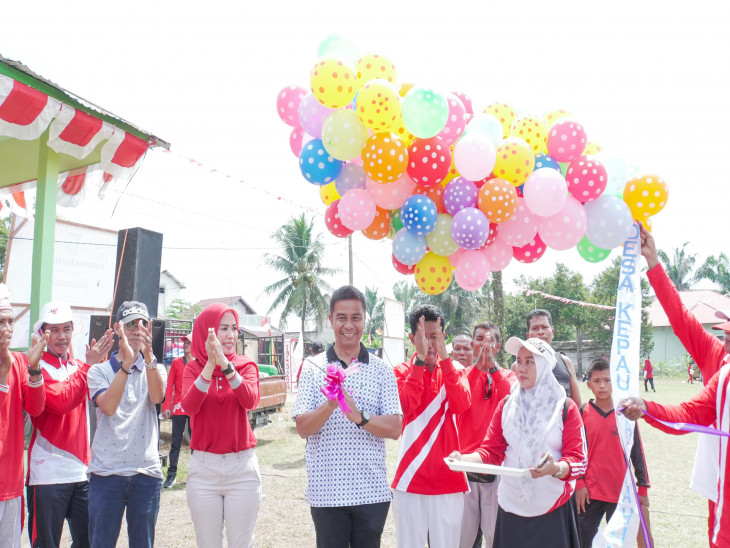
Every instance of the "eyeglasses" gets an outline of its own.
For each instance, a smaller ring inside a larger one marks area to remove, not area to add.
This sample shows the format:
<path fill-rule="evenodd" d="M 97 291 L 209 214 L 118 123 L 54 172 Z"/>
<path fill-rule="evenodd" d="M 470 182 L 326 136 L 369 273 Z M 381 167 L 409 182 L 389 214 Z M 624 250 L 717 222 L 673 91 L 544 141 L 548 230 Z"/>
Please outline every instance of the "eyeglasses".
<path fill-rule="evenodd" d="M 144 328 L 148 328 L 148 321 L 142 319 L 137 320 L 133 320 L 129 322 L 124 323 L 125 330 L 130 331 L 134 331 L 140 326 Z"/>

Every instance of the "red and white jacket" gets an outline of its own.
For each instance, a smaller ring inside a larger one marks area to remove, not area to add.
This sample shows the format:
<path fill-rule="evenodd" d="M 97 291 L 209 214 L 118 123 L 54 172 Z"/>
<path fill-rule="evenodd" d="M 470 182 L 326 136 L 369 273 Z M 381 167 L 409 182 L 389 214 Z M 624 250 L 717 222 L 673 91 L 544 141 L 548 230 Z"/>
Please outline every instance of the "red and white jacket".
<path fill-rule="evenodd" d="M 186 415 L 182 405 L 183 377 L 186 364 L 186 359 L 183 357 L 178 357 L 172 361 L 168 375 L 166 389 L 164 408 L 170 411 L 172 415 Z"/>
<path fill-rule="evenodd" d="M 525 504 L 518 492 L 520 478 L 511 476 L 502 476 L 498 490 L 499 505 L 504 511 L 523 516 L 532 517 L 548 513 L 558 508 L 567 502 L 573 493 L 576 480 L 585 473 L 587 462 L 587 449 L 583 424 L 578 406 L 568 397 L 568 411 L 565 422 L 559 420 L 555 427 L 549 431 L 545 441 L 545 446 L 552 454 L 556 463 L 562 461 L 568 463 L 570 470 L 568 475 L 560 479 L 547 476 L 535 479 L 535 486 L 530 504 Z M 483 444 L 477 451 L 484 463 L 509 467 L 517 467 L 515 455 L 504 436 L 503 411 L 507 398 L 503 398 L 495 411 Z"/>
<path fill-rule="evenodd" d="M 88 396 L 87 381 L 87 372 L 91 366 L 73 358 L 64 360 L 48 352 L 43 352 L 40 364 L 46 389 L 46 404 L 43 412 L 32 420 L 34 428 L 28 451 L 28 485 L 46 485 L 81 482 L 87 480 L 87 466 L 90 460 L 90 446 L 87 407 Z"/>
<path fill-rule="evenodd" d="M 712 425 L 716 420 L 718 429 L 724 432 L 730 432 L 730 401 L 728 401 L 728 385 L 730 381 L 730 365 L 725 365 L 710 380 L 702 391 L 689 401 L 675 406 L 646 401 L 647 411 L 659 420 L 706 425 Z M 728 482 L 730 478 L 730 462 L 728 458 L 728 437 L 718 437 L 719 449 L 719 480 L 717 486 L 717 499 L 715 507 L 714 526 L 710 533 L 712 547 L 723 548 L 730 546 L 730 486 Z M 671 434 L 681 434 L 686 433 L 666 427 L 645 415 L 644 419 L 654 427 Z"/>
<path fill-rule="evenodd" d="M 394 369 L 403 413 L 403 431 L 400 454 L 392 488 L 411 493 L 433 495 L 468 492 L 468 484 L 464 473 L 451 471 L 443 460 L 452 452 L 459 449 L 459 438 L 457 428 L 457 416 L 470 408 L 471 396 L 465 370 L 460 364 L 454 364 L 450 358 L 437 362 L 433 370 L 413 365 L 415 353 L 410 362 L 397 365 Z"/>
<path fill-rule="evenodd" d="M 7 385 L 0 385 L 0 462 L 2 466 L 0 474 L 0 501 L 10 500 L 22 496 L 23 490 L 24 430 L 23 413 L 24 408 L 31 417 L 39 415 L 43 411 L 46 396 L 45 385 L 42 380 L 37 384 L 31 384 L 27 370 L 29 363 L 26 355 L 18 352 L 11 352 L 12 362 L 8 377 Z"/>

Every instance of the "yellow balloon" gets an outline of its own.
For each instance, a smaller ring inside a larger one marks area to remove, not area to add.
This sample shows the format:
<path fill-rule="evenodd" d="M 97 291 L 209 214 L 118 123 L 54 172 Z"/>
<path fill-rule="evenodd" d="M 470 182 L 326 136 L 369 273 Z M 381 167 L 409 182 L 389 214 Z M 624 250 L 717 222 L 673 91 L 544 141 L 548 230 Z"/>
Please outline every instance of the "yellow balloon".
<path fill-rule="evenodd" d="M 667 185 L 663 179 L 656 175 L 640 175 L 633 178 L 627 182 L 624 189 L 623 198 L 628 205 L 635 219 L 643 222 L 647 218 L 659 213 L 666 205 L 668 198 L 668 189 Z"/>
<path fill-rule="evenodd" d="M 386 80 L 375 79 L 368 82 L 357 92 L 356 108 L 361 121 L 365 126 L 377 132 L 389 131 L 392 126 L 401 118 L 401 108 L 399 96 L 394 86 Z"/>
<path fill-rule="evenodd" d="M 408 92 L 414 85 L 413 83 L 405 82 L 403 83 L 402 83 L 397 86 L 397 90 L 400 96 L 401 97 L 405 97 Z"/>
<path fill-rule="evenodd" d="M 593 142 L 588 142 L 584 151 L 583 155 L 594 155 L 603 150 L 603 147 Z"/>
<path fill-rule="evenodd" d="M 399 116 L 392 126 L 389 129 L 389 131 L 399 137 L 404 143 L 408 147 L 416 137 L 408 131 L 405 126 L 403 121 L 402 116 Z"/>
<path fill-rule="evenodd" d="M 645 219 L 641 221 L 643 225 L 649 232 L 653 232 L 653 223 L 651 219 L 651 217 L 646 217 Z"/>
<path fill-rule="evenodd" d="M 427 252 L 423 259 L 416 264 L 414 274 L 417 286 L 425 293 L 431 295 L 437 295 L 446 291 L 451 283 L 453 275 L 452 265 L 447 257 L 437 255 L 432 252 Z"/>
<path fill-rule="evenodd" d="M 538 116 L 519 116 L 512 122 L 510 130 L 510 136 L 520 138 L 527 142 L 530 146 L 534 154 L 546 153 L 547 149 L 546 145 L 548 133 L 547 129 L 547 125 L 544 119 Z"/>
<path fill-rule="evenodd" d="M 330 108 L 340 108 L 349 105 L 354 98 L 359 86 L 354 69 L 345 62 L 335 57 L 324 57 L 317 62 L 310 73 L 310 87 L 315 98 L 323 105 Z"/>
<path fill-rule="evenodd" d="M 531 146 L 524 140 L 516 137 L 510 137 L 503 140 L 497 148 L 495 167 L 492 172 L 495 176 L 511 182 L 514 186 L 518 186 L 524 183 L 529 175 L 534 171 L 535 159 Z"/>
<path fill-rule="evenodd" d="M 554 123 L 561 118 L 572 115 L 570 113 L 562 109 L 558 109 L 550 112 L 545 115 L 545 119 L 548 128 Z"/>
<path fill-rule="evenodd" d="M 508 104 L 500 103 L 492 103 L 485 108 L 482 112 L 491 114 L 499 120 L 503 129 L 503 137 L 509 137 L 511 125 L 517 115 L 515 109 Z"/>
<path fill-rule="evenodd" d="M 391 61 L 385 57 L 375 54 L 367 54 L 360 58 L 357 63 L 355 68 L 359 84 L 362 85 L 374 79 L 383 79 L 395 85 L 396 80 L 396 71 L 395 67 Z"/>
<path fill-rule="evenodd" d="M 325 206 L 329 206 L 333 202 L 341 198 L 335 187 L 335 180 L 330 183 L 319 187 L 320 197 Z"/>
<path fill-rule="evenodd" d="M 451 165 L 448 173 L 446 177 L 442 180 L 440 184 L 444 187 L 452 180 L 460 175 L 455 165 L 454 160 L 454 148 L 453 144 L 450 148 L 451 152 Z"/>

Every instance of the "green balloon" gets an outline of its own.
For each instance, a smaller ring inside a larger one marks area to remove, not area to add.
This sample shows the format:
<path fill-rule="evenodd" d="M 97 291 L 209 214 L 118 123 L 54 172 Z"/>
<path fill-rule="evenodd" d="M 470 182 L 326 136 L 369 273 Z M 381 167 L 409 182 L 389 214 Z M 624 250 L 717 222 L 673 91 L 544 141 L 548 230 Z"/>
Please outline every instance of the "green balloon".
<path fill-rule="evenodd" d="M 396 232 L 403 228 L 403 224 L 401 218 L 401 213 L 400 208 L 396 210 L 391 210 L 391 215 L 390 222 L 392 229 Z"/>
<path fill-rule="evenodd" d="M 579 255 L 585 260 L 591 263 L 597 263 L 607 259 L 611 252 L 612 251 L 600 248 L 591 243 L 585 235 L 582 240 L 578 243 L 577 248 Z"/>
<path fill-rule="evenodd" d="M 403 121 L 407 130 L 416 137 L 424 139 L 433 137 L 442 131 L 446 124 L 449 112 L 448 103 L 444 96 L 436 91 L 419 86 L 413 86 L 402 100 L 401 110 Z"/>
<path fill-rule="evenodd" d="M 434 230 L 426 235 L 426 241 L 431 251 L 437 255 L 444 256 L 448 256 L 456 252 L 459 247 L 454 240 L 451 231 L 452 216 L 444 213 L 438 215 Z"/>
<path fill-rule="evenodd" d="M 357 62 L 359 58 L 358 48 L 353 42 L 342 36 L 337 34 L 326 37 L 319 45 L 317 55 L 318 59 L 325 56 L 334 55 L 342 58 L 348 61 L 354 66 Z"/>

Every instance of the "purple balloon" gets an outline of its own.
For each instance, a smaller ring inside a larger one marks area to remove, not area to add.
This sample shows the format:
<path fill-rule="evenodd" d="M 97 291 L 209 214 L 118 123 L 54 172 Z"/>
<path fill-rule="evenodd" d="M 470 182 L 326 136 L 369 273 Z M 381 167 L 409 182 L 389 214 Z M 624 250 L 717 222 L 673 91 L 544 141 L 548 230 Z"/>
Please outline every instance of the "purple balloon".
<path fill-rule="evenodd" d="M 477 186 L 472 182 L 458 176 L 448 183 L 444 190 L 443 200 L 444 206 L 449 214 L 454 215 L 461 210 L 468 207 L 472 208 L 476 206 L 477 202 L 478 192 Z"/>
<path fill-rule="evenodd" d="M 489 234 L 489 222 L 485 214 L 479 209 L 472 207 L 468 207 L 461 210 L 454 215 L 451 226 L 452 236 L 456 244 L 460 247 L 467 250 L 476 249 L 482 246 L 485 242 Z"/>
<path fill-rule="evenodd" d="M 301 126 L 308 134 L 317 139 L 321 139 L 322 135 L 322 129 L 325 119 L 335 110 L 324 106 L 316 100 L 311 92 L 310 92 L 302 98 L 299 108 L 299 119 Z"/>

